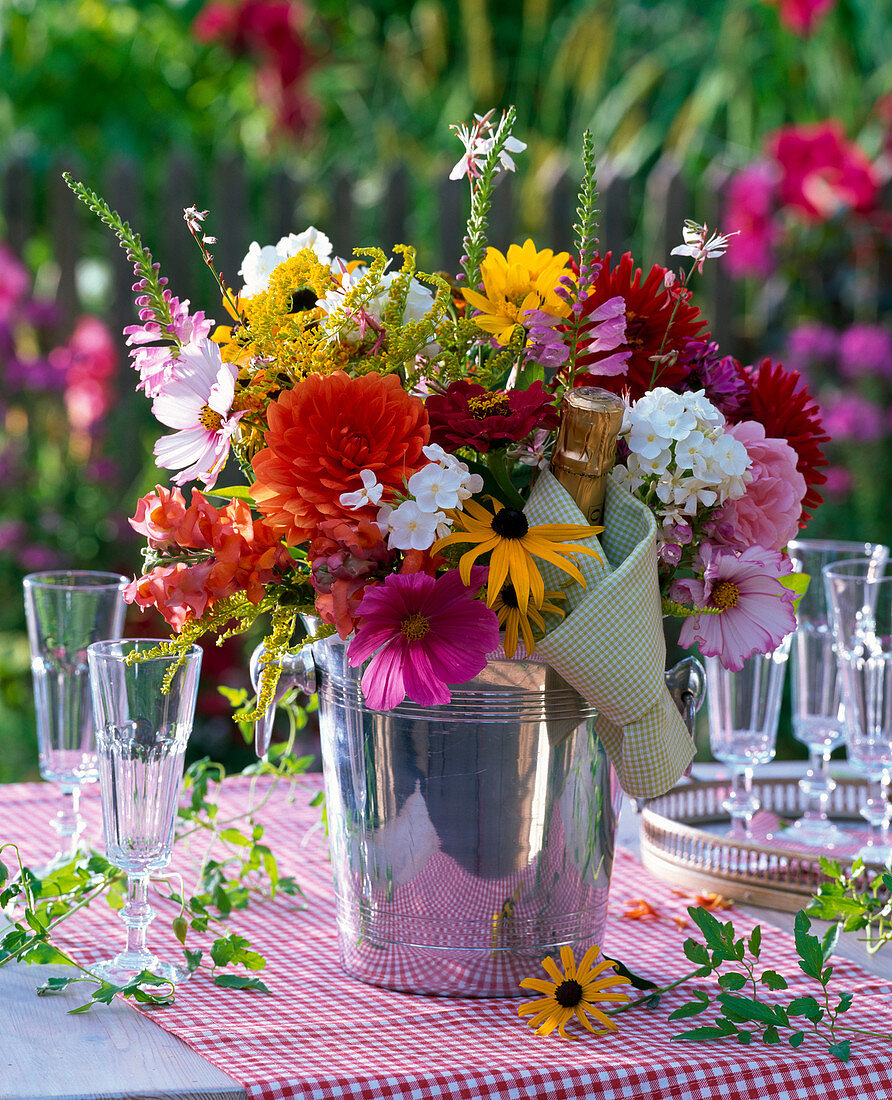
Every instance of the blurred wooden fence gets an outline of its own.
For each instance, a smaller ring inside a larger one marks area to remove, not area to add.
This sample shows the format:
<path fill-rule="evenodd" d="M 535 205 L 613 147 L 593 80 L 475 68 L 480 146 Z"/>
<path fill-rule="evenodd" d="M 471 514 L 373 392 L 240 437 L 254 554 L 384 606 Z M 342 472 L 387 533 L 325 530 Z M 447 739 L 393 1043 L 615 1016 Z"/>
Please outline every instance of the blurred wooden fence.
<path fill-rule="evenodd" d="M 235 285 L 241 260 L 251 240 L 269 243 L 292 231 L 300 231 L 312 220 L 305 211 L 304 187 L 285 171 L 275 171 L 260 180 L 250 177 L 242 161 L 232 156 L 200 171 L 184 155 L 171 156 L 164 186 L 149 193 L 138 162 L 116 159 L 100 179 L 93 178 L 73 163 L 58 161 L 41 168 L 24 159 L 7 161 L 0 169 L 0 207 L 4 215 L 7 242 L 19 255 L 35 232 L 48 238 L 58 269 L 56 297 L 64 330 L 83 305 L 78 296 L 78 269 L 83 258 L 105 254 L 111 274 L 111 289 L 104 312 L 113 326 L 134 323 L 132 272 L 114 238 L 78 203 L 61 178 L 66 168 L 100 194 L 138 229 L 160 264 L 174 293 L 212 311 L 217 299 L 182 219 L 184 207 L 195 204 L 212 209 L 208 230 L 220 240 L 213 250 L 218 267 Z M 686 216 L 720 227 L 724 173 L 712 170 L 693 196 L 677 163 L 664 157 L 644 180 L 633 181 L 602 164 L 599 178 L 601 247 L 621 252 L 630 248 L 632 228 L 643 226 L 644 249 L 635 258 L 647 270 L 652 262 L 669 264 L 671 249 L 681 242 L 681 227 Z M 350 257 L 353 247 L 372 242 L 386 248 L 411 240 L 416 186 L 405 167 L 396 166 L 382 182 L 372 203 L 346 174 L 334 175 L 325 190 L 330 198 L 328 216 L 316 214 L 316 224 L 331 237 L 336 254 Z M 760 333 L 749 319 L 743 349 L 732 342 L 744 338 L 743 326 L 734 314 L 736 290 L 718 265 L 708 266 L 697 288 L 697 300 L 716 340 L 740 357 L 759 344 Z M 444 177 L 435 197 L 434 255 L 420 255 L 421 268 L 454 271 L 459 267 L 467 188 Z M 554 176 L 546 187 L 535 240 L 540 247 L 570 248 L 577 182 L 565 172 Z M 497 189 L 490 221 L 490 242 L 503 249 L 513 240 L 523 240 L 524 227 L 517 214 L 517 181 L 508 174 Z"/>

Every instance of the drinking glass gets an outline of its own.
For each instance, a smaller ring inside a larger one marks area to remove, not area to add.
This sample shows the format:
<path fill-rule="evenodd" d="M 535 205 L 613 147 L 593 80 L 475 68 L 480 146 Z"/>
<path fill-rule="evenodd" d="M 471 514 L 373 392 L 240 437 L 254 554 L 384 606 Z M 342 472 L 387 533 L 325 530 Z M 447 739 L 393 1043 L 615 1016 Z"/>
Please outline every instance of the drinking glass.
<path fill-rule="evenodd" d="M 795 572 L 807 573 L 811 579 L 808 589 L 799 603 L 791 656 L 793 734 L 809 751 L 809 767 L 799 785 L 805 799 L 805 812 L 793 823 L 791 836 L 801 843 L 822 848 L 831 848 L 849 839 L 828 817 L 827 810 L 835 784 L 829 775 L 830 754 L 844 741 L 843 711 L 829 604 L 822 578 L 822 569 L 844 559 L 862 559 L 873 569 L 881 569 L 890 554 L 887 546 L 872 543 L 824 540 L 795 540 L 787 547 Z"/>
<path fill-rule="evenodd" d="M 861 560 L 839 562 L 826 567 L 823 575 L 832 612 L 844 706 L 846 744 L 850 763 L 868 777 L 867 796 L 860 811 L 870 826 L 869 838 L 858 854 L 867 862 L 888 864 L 892 858 L 889 834 L 890 808 L 888 797 L 892 764 L 892 574 L 887 567 L 879 569 Z"/>
<path fill-rule="evenodd" d="M 32 573 L 23 579 L 24 599 L 31 654 L 31 667 L 35 699 L 40 772 L 43 778 L 58 785 L 63 795 L 61 808 L 53 823 L 58 835 L 58 847 L 46 870 L 62 865 L 77 856 L 85 823 L 79 812 L 81 785 L 97 781 L 98 773 L 86 651 L 89 644 L 101 639 L 121 636 L 125 611 L 123 595 L 128 579 L 115 573 L 76 571 Z"/>
<path fill-rule="evenodd" d="M 176 982 L 189 976 L 185 969 L 162 961 L 146 947 L 146 933 L 155 914 L 146 900 L 149 875 L 167 866 L 171 856 L 178 798 L 181 789 L 185 750 L 192 726 L 201 662 L 201 649 L 195 645 L 184 655 L 150 656 L 159 649 L 157 639 L 96 642 L 89 647 L 88 654 L 95 720 L 107 860 L 127 873 L 127 901 L 120 914 L 127 930 L 125 951 L 93 968 L 98 975 L 119 985 L 144 970 Z"/>
<path fill-rule="evenodd" d="M 750 820 L 761 804 L 752 791 L 753 767 L 769 762 L 774 756 L 785 670 L 790 648 L 789 635 L 773 652 L 748 657 L 740 671 L 732 671 L 723 667 L 717 657 L 706 658 L 707 695 L 711 750 L 715 758 L 729 765 L 732 771 L 732 789 L 722 804 L 731 816 L 730 836 L 738 840 L 750 837 Z"/>

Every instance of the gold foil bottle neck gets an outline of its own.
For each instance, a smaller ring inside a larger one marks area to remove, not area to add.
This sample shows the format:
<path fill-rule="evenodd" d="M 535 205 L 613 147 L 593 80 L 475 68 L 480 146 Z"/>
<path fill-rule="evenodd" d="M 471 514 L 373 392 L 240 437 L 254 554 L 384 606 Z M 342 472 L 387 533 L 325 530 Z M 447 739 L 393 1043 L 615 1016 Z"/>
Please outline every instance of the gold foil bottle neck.
<path fill-rule="evenodd" d="M 617 439 L 622 425 L 624 402 L 610 391 L 595 387 L 579 387 L 565 393 L 562 404 L 561 421 L 551 463 L 551 471 L 573 498 L 590 524 L 602 524 L 607 476 L 615 463 Z"/>

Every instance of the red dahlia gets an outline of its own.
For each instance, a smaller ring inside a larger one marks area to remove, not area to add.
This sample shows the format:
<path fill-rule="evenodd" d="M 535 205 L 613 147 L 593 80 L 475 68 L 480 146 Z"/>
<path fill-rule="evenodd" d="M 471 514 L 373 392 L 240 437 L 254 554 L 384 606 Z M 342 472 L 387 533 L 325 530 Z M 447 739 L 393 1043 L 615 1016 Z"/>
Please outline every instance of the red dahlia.
<path fill-rule="evenodd" d="M 673 317 L 676 299 L 664 285 L 665 268 L 655 264 L 643 283 L 641 269 L 635 269 L 631 253 L 625 253 L 616 267 L 611 270 L 612 253 L 608 252 L 603 258 L 599 275 L 583 307 L 583 317 L 588 316 L 598 307 L 617 295 L 622 296 L 626 304 L 626 341 L 616 351 L 628 347 L 632 352 L 625 375 L 603 376 L 597 373 L 596 363 L 610 353 L 581 354 L 577 361 L 576 385 L 598 385 L 619 394 L 629 389 L 632 400 L 637 400 L 654 385 L 676 388 L 687 377 L 688 367 L 680 363 L 659 368 L 655 378 L 652 357 L 674 351 L 681 352 L 689 338 L 707 339 L 708 334 L 701 331 L 707 323 L 695 306 L 682 299 Z"/>
<path fill-rule="evenodd" d="M 541 382 L 533 383 L 527 390 L 487 391 L 482 385 L 465 381 L 458 381 L 450 384 L 444 393 L 428 396 L 426 405 L 432 441 L 451 451 L 464 445 L 484 454 L 491 449 L 524 439 L 536 429 L 552 429 L 557 427 L 560 419 L 553 396 L 546 391 Z"/>
<path fill-rule="evenodd" d="M 764 426 L 766 437 L 785 439 L 798 455 L 797 469 L 805 479 L 807 488 L 799 527 L 804 527 L 813 512 L 824 500 L 814 487 L 825 482 L 826 478 L 817 468 L 828 464 L 821 445 L 830 439 L 823 427 L 821 412 L 799 372 L 765 358 L 759 365 L 745 368 L 742 373 L 748 385 L 740 407 L 734 414 L 733 421 L 756 420 Z"/>

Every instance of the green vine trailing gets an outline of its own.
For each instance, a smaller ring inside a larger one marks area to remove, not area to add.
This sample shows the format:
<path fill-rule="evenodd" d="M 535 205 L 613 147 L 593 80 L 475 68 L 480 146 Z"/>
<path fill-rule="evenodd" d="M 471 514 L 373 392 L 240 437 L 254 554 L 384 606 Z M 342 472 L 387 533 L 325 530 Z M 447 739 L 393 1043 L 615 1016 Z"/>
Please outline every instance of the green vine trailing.
<path fill-rule="evenodd" d="M 252 778 L 244 812 L 223 817 L 213 794 L 227 776 L 223 766 L 206 758 L 191 765 L 184 774 L 184 803 L 179 807 L 176 841 L 199 853 L 195 892 L 188 893 L 179 874 L 152 875 L 151 882 L 157 897 L 178 907 L 170 925 L 173 936 L 182 946 L 186 968 L 191 972 L 205 972 L 218 987 L 270 993 L 259 975 L 267 961 L 246 939 L 227 928 L 227 917 L 255 901 L 286 895 L 300 908 L 300 887 L 293 877 L 281 875 L 275 854 L 266 842 L 257 816 L 284 784 L 288 798 L 293 798 L 296 785 L 313 760 L 291 754 L 297 732 L 306 721 L 307 711 L 296 705 L 293 694 L 280 702 L 291 722 L 288 740 L 271 746 L 267 759 L 254 764 L 241 773 Z M 174 985 L 145 971 L 120 986 L 104 981 L 54 943 L 54 934 L 64 922 L 103 897 L 111 909 L 122 909 L 126 899 L 126 875 L 95 851 L 39 877 L 24 864 L 16 844 L 0 844 L 0 908 L 11 923 L 0 940 L 0 966 L 13 961 L 32 964 L 65 963 L 76 970 L 71 976 L 51 977 L 36 989 L 39 996 L 53 995 L 75 986 L 89 989 L 90 997 L 71 1012 L 84 1012 L 119 995 L 139 1003 L 160 1007 L 174 1003 Z M 250 732 L 248 692 L 220 689 L 237 710 L 235 714 L 247 736 Z M 207 952 L 190 944 L 190 933 L 214 935 Z M 259 779 L 270 779 L 260 791 Z M 321 794 L 312 801 L 319 806 Z"/>
<path fill-rule="evenodd" d="M 865 943 L 867 952 L 872 955 L 892 939 L 892 873 L 887 869 L 871 877 L 866 876 L 864 862 L 859 858 L 854 861 L 849 871 L 845 871 L 838 862 L 822 857 L 820 861 L 821 870 L 828 878 L 820 886 L 808 908 L 809 913 L 821 919 L 841 920 L 845 932 L 865 932 L 860 939 Z"/>

